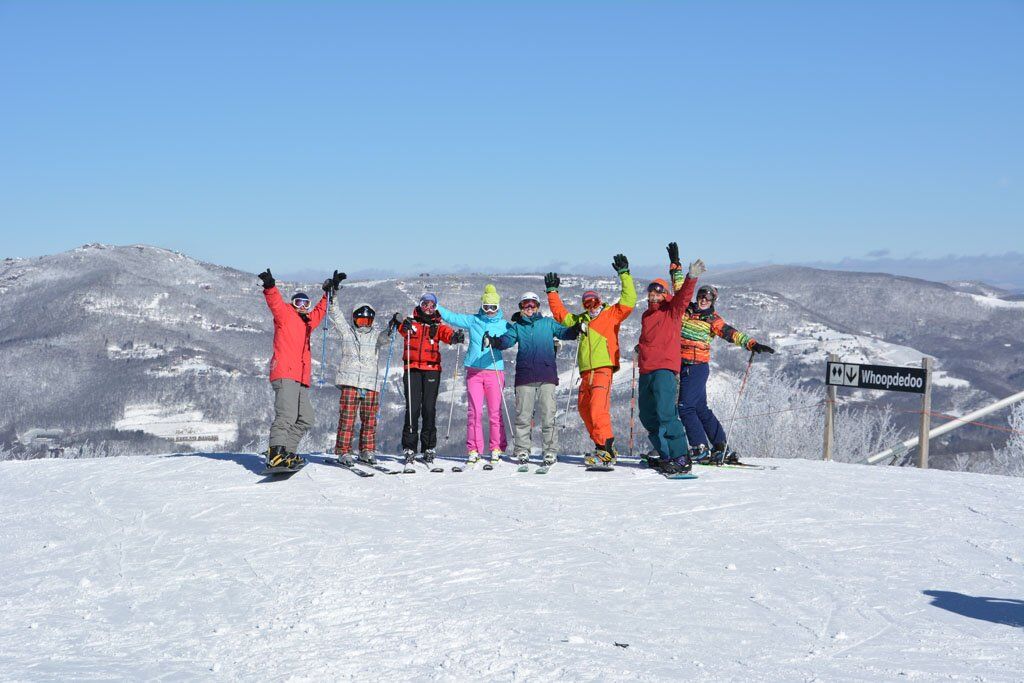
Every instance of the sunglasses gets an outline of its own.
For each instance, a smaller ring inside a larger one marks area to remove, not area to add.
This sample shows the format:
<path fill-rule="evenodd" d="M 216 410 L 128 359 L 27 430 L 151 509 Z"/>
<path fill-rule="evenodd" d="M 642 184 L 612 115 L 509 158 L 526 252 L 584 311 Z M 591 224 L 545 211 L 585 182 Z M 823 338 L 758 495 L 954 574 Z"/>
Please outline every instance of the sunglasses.
<path fill-rule="evenodd" d="M 499 306 L 495 305 L 484 304 L 482 307 L 483 311 L 487 313 L 492 313 L 497 312 Z"/>

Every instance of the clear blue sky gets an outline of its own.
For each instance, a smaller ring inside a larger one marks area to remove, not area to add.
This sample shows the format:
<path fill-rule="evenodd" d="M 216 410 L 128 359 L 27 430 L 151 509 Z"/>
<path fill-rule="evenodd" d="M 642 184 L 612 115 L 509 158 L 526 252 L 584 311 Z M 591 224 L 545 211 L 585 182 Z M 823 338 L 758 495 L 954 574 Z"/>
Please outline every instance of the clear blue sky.
<path fill-rule="evenodd" d="M 635 262 L 658 263 L 669 238 L 681 242 L 684 257 L 701 255 L 710 262 L 828 260 L 886 250 L 893 256 L 994 253 L 1024 249 L 1024 2 L 840 2 L 402 3 L 0 2 L 0 256 L 29 256 L 61 251 L 86 242 L 150 243 L 244 269 L 391 268 L 402 270 L 488 269 L 599 262 L 622 250 Z"/>

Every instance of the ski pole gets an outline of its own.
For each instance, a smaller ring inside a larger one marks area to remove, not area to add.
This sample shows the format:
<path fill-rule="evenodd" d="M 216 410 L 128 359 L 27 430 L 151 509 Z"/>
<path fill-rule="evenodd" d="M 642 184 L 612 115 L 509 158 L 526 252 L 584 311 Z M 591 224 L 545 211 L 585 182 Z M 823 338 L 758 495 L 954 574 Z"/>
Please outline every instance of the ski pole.
<path fill-rule="evenodd" d="M 454 411 L 456 387 L 457 381 L 461 348 L 461 343 L 456 346 L 456 358 L 454 368 L 450 404 L 450 412 L 445 439 L 446 443 L 447 443 L 450 437 L 450 433 Z"/>
<path fill-rule="evenodd" d="M 741 383 L 741 384 L 733 410 L 729 422 L 732 423 L 735 419 L 738 408 L 742 399 L 747 381 L 755 355 L 755 351 L 751 351 Z"/>
<path fill-rule="evenodd" d="M 629 424 L 630 431 L 629 442 L 629 456 L 633 457 L 636 400 L 637 384 L 637 361 L 636 356 L 634 353 L 633 363 L 631 385 L 630 413 Z"/>
<path fill-rule="evenodd" d="M 513 435 L 510 418 L 505 399 L 504 390 L 504 378 L 502 372 L 496 368 L 496 360 L 493 348 L 489 343 L 488 346 L 492 360 L 492 364 L 496 377 L 500 383 L 502 406 L 504 410 L 506 423 L 508 428 L 509 436 Z"/>
<path fill-rule="evenodd" d="M 394 344 L 394 332 L 392 332 L 391 338 L 389 343 L 389 347 L 383 379 L 379 392 L 379 399 L 377 409 L 378 417 L 380 412 L 387 385 L 387 381 Z"/>
<path fill-rule="evenodd" d="M 577 367 L 574 362 L 570 373 L 569 384 L 569 389 L 567 395 L 567 400 L 565 409 L 563 413 L 561 423 L 559 426 L 560 431 L 565 429 L 565 418 L 568 413 L 571 402 L 574 386 L 574 377 Z"/>
<path fill-rule="evenodd" d="M 327 328 L 327 324 L 323 324 L 322 345 L 322 352 L 320 374 L 318 383 L 318 387 L 321 388 L 324 386 L 324 376 L 326 364 Z M 330 315 L 332 299 L 332 292 L 329 288 L 326 294 L 328 302 L 325 314 L 325 318 Z"/>
<path fill-rule="evenodd" d="M 411 381 L 411 366 L 404 367 L 406 382 L 406 421 L 409 432 L 412 432 Z M 406 345 L 405 358 L 411 360 L 411 354 L 410 350 L 411 346 L 410 337 L 405 338 Z M 412 331 L 416 331 L 414 327 Z M 420 348 L 422 349 L 422 344 Z"/>

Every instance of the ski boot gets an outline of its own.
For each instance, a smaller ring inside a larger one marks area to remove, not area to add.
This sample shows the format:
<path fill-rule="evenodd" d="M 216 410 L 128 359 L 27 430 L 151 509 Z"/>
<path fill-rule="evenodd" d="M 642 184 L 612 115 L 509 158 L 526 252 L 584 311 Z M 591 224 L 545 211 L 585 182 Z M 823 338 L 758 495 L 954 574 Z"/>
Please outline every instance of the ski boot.
<path fill-rule="evenodd" d="M 492 449 L 490 457 L 490 462 L 492 465 L 500 463 L 500 457 L 503 453 L 503 451 L 499 449 Z"/>
<path fill-rule="evenodd" d="M 714 460 L 712 454 L 708 449 L 706 445 L 702 443 L 697 446 L 690 449 L 689 456 L 693 463 L 709 465 L 710 464 L 720 464 Z"/>
<path fill-rule="evenodd" d="M 690 474 L 692 467 L 692 462 L 689 455 L 685 454 L 675 459 L 665 460 L 661 468 L 662 472 L 667 475 L 678 474 Z"/>
<path fill-rule="evenodd" d="M 412 465 L 414 461 L 415 457 L 415 451 L 407 448 L 403 450 L 404 464 L 408 466 Z"/>
<path fill-rule="evenodd" d="M 617 453 L 614 448 L 613 442 L 613 438 L 609 438 L 604 445 L 596 445 L 596 449 L 594 453 L 587 456 L 584 460 L 588 467 L 614 467 L 616 463 Z"/>
<path fill-rule="evenodd" d="M 377 457 L 378 453 L 373 450 L 365 450 L 360 452 L 358 459 L 359 462 L 372 466 L 377 464 Z"/>
<path fill-rule="evenodd" d="M 736 464 L 739 462 L 736 453 L 728 448 L 726 443 L 721 443 L 714 446 L 710 455 L 712 462 L 717 465 L 730 464 Z"/>
<path fill-rule="evenodd" d="M 436 454 L 436 449 L 432 448 L 429 448 L 424 450 L 422 457 L 423 462 L 428 465 L 433 465 Z"/>
<path fill-rule="evenodd" d="M 545 453 L 543 457 L 543 465 L 549 467 L 557 462 L 557 457 L 555 453 Z"/>
<path fill-rule="evenodd" d="M 339 463 L 340 464 L 346 467 L 350 467 L 356 465 L 356 460 L 352 453 L 345 453 L 337 456 Z"/>
<path fill-rule="evenodd" d="M 471 467 L 475 466 L 480 459 L 480 454 L 476 451 L 469 451 L 467 458 L 467 466 Z"/>
<path fill-rule="evenodd" d="M 529 453 L 520 453 L 515 456 L 516 463 L 519 465 L 527 465 L 529 462 Z"/>
<path fill-rule="evenodd" d="M 287 464 L 288 453 L 283 446 L 273 446 L 268 449 L 266 457 L 266 468 L 273 468 L 289 466 Z"/>

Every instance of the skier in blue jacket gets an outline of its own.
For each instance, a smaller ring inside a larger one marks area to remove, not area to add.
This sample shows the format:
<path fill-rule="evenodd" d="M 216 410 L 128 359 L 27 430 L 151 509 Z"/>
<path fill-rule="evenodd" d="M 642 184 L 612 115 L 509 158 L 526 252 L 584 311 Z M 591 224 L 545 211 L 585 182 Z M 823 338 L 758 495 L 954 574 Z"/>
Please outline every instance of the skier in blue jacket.
<path fill-rule="evenodd" d="M 490 461 L 496 464 L 507 447 L 507 439 L 502 419 L 503 393 L 505 384 L 504 369 L 501 353 L 483 345 L 484 335 L 495 336 L 503 335 L 509 326 L 500 309 L 500 298 L 494 285 L 489 283 L 485 288 L 480 309 L 476 314 L 457 314 L 438 304 L 437 311 L 443 320 L 450 325 L 468 330 L 470 339 L 465 361 L 468 402 L 467 413 L 467 439 L 468 463 L 471 467 L 478 461 L 484 444 L 482 418 L 484 401 L 486 400 L 490 428 L 489 433 Z"/>
<path fill-rule="evenodd" d="M 579 330 L 559 324 L 552 318 L 541 315 L 539 295 L 528 291 L 520 297 L 519 312 L 513 315 L 511 325 L 504 335 L 494 338 L 485 333 L 484 344 L 498 350 L 504 350 L 518 344 L 515 379 L 516 410 L 514 455 L 520 464 L 528 463 L 531 447 L 531 424 L 534 418 L 535 408 L 539 408 L 543 442 L 544 465 L 555 464 L 557 451 L 557 432 L 555 428 L 556 404 L 556 388 L 559 382 L 556 361 L 556 340 L 576 339 Z"/>

